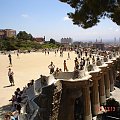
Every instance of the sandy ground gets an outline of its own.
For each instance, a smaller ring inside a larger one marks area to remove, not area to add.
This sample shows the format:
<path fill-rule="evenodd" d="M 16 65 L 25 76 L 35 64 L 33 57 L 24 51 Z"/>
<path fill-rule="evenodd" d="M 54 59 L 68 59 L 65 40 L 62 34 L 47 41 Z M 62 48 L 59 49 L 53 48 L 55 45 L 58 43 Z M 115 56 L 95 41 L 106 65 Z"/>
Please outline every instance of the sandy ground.
<path fill-rule="evenodd" d="M 59 53 L 55 56 L 55 53 L 51 51 L 49 55 L 39 52 L 34 52 L 32 53 L 23 54 L 23 53 L 19 55 L 20 59 L 19 57 L 18 59 L 16 54 L 12 54 L 12 62 L 13 64 L 12 69 L 14 73 L 15 84 L 16 85 L 11 87 L 8 79 L 8 70 L 9 62 L 8 55 L 0 55 L 0 90 L 0 107 L 4 106 L 5 105 L 9 104 L 9 100 L 16 89 L 18 87 L 22 88 L 21 89 L 32 79 L 36 80 L 37 79 L 39 78 L 41 74 L 44 75 L 49 75 L 49 71 L 48 66 L 52 60 L 54 64 L 54 65 L 59 68 L 62 68 L 63 71 L 63 61 L 67 59 L 67 52 L 64 53 L 63 57 L 61 57 L 60 58 Z M 73 53 L 75 52 L 70 52 L 71 60 L 67 60 L 68 69 L 69 71 L 73 71 L 74 67 L 74 58 L 77 56 Z"/>

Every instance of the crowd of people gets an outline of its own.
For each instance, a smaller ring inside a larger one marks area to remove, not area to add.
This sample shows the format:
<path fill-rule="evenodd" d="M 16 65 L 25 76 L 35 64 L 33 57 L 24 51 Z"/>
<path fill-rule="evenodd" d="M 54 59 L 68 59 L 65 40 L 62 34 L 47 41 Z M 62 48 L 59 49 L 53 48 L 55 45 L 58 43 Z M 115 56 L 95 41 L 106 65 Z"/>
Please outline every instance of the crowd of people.
<path fill-rule="evenodd" d="M 34 84 L 34 80 L 31 80 L 28 84 L 27 82 L 27 86 L 22 89 L 24 90 L 20 90 L 20 88 L 17 88 L 9 101 L 12 103 L 11 111 L 6 113 L 5 112 L 4 119 L 5 120 L 19 120 L 19 116 L 21 113 L 22 104 L 23 106 L 28 100 L 29 99 L 27 93 L 26 95 L 26 90 L 30 88 L 29 87 L 33 85 Z"/>
<path fill-rule="evenodd" d="M 94 56 L 93 56 L 91 51 L 90 50 L 86 50 L 76 49 L 75 52 L 77 54 L 77 58 L 76 56 L 74 62 L 75 63 L 74 68 L 74 70 L 79 70 L 77 69 L 82 70 L 83 70 L 85 65 L 88 64 L 86 65 L 90 64 L 90 61 L 92 61 L 92 64 L 95 64 L 95 60 Z M 68 72 L 67 60 L 72 60 L 71 59 L 70 55 L 70 51 L 68 51 L 68 56 L 67 54 L 68 57 L 66 61 L 65 59 L 63 62 L 63 70 L 64 72 Z M 54 68 L 55 70 L 55 66 L 52 61 L 51 63 L 48 67 L 50 70 L 50 74 L 55 73 L 53 72 L 57 73 L 58 69 L 57 67 L 55 72 Z M 63 56 L 63 52 L 61 49 L 60 54 L 60 56 Z"/>
<path fill-rule="evenodd" d="M 24 104 L 22 102 L 24 98 L 25 97 L 26 97 L 24 93 L 26 88 L 25 88 L 22 90 L 19 89 L 21 88 L 17 88 L 15 92 L 14 91 L 14 95 L 12 95 L 12 97 L 9 101 L 13 102 L 12 103 L 12 112 L 7 112 L 9 113 L 5 114 L 5 118 L 3 119 L 8 120 L 17 120 L 19 115 L 21 112 L 22 105 L 20 104 Z M 94 63 L 95 65 L 95 61 L 96 61 L 94 56 L 90 50 L 86 50 L 76 49 L 75 52 L 77 55 L 77 57 L 75 57 L 74 62 L 74 68 L 75 72 L 77 70 L 83 70 L 86 64 L 90 64 L 91 60 L 93 65 Z M 50 70 L 50 74 L 51 74 L 55 73 L 53 74 L 58 75 L 61 71 L 62 73 L 62 69 L 57 67 L 56 67 L 52 61 L 48 67 Z M 9 81 L 12 87 L 13 86 L 15 85 L 14 82 L 14 73 L 11 68 L 9 68 L 8 73 Z M 72 60 L 70 55 L 70 51 L 68 51 L 67 58 L 68 59 L 63 61 L 63 71 L 68 73 L 69 69 L 67 65 L 67 60 L 71 60 Z M 60 57 L 63 57 L 64 51 L 62 50 L 55 50 L 55 57 L 59 51 L 60 53 Z M 8 56 L 9 60 L 9 62 L 10 66 L 8 67 L 12 67 L 12 57 L 10 53 Z M 31 82 L 27 84 L 27 88 L 28 88 L 34 84 L 34 80 L 31 80 Z M 49 56 L 50 52 L 51 51 L 45 50 L 45 55 L 48 54 Z M 16 55 L 19 57 L 19 54 Z M 56 68 L 56 69 L 55 71 L 55 66 Z"/>

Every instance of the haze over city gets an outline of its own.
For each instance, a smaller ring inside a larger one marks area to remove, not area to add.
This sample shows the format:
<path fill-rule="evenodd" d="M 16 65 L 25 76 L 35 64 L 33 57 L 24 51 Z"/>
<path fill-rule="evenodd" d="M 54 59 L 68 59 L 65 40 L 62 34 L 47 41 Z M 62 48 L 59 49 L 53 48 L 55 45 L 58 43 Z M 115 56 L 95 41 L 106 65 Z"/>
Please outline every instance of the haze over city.
<path fill-rule="evenodd" d="M 14 0 L 10 1 L 6 0 L 1 0 L 0 14 L 1 16 L 0 23 L 0 29 L 14 29 L 18 32 L 21 31 L 25 31 L 32 34 L 35 37 L 41 37 L 46 36 L 46 40 L 48 40 L 51 38 L 55 39 L 57 41 L 61 41 L 59 40 L 63 37 L 70 37 L 75 41 L 83 41 L 83 42 L 87 40 L 90 41 L 98 39 L 109 40 L 113 40 L 114 42 L 114 39 L 119 40 L 120 36 L 119 34 L 120 32 L 120 26 L 118 26 L 110 20 L 108 19 L 103 19 L 98 25 L 88 29 L 84 29 L 75 25 L 73 25 L 72 21 L 67 17 L 67 13 L 73 11 L 73 9 L 68 5 L 63 3 L 58 0 L 47 0 L 49 1 L 38 0 L 32 1 L 34 0 L 19 0 L 21 1 Z"/>

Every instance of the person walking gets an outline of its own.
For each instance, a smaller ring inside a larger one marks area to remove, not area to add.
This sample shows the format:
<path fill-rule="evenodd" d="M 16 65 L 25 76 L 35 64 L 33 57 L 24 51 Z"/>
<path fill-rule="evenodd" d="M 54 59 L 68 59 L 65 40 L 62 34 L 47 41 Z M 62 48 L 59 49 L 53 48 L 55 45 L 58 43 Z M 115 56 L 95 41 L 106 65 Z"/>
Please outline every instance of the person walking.
<path fill-rule="evenodd" d="M 12 67 L 12 61 L 11 54 L 8 55 L 9 61 L 9 63 Z"/>
<path fill-rule="evenodd" d="M 19 58 L 19 52 L 17 52 L 17 58 Z"/>
<path fill-rule="evenodd" d="M 12 70 L 10 69 L 12 68 L 9 68 L 8 75 L 10 84 L 12 85 L 10 86 L 14 86 L 14 80 L 13 76 L 14 74 Z"/>
<path fill-rule="evenodd" d="M 64 60 L 64 72 L 67 71 L 68 71 L 67 64 L 66 65 L 66 60 Z"/>
<path fill-rule="evenodd" d="M 50 73 L 51 75 L 54 71 L 55 66 L 52 61 L 51 64 L 47 67 L 50 69 Z"/>
<path fill-rule="evenodd" d="M 68 56 L 67 60 L 71 59 L 70 58 L 70 53 L 68 51 Z"/>

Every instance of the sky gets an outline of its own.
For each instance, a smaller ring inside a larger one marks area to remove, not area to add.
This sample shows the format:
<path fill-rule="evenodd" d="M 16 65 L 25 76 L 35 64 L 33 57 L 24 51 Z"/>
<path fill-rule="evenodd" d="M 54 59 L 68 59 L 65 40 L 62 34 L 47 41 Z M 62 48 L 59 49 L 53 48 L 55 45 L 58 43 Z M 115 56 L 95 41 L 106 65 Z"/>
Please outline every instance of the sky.
<path fill-rule="evenodd" d="M 15 29 L 17 32 L 22 31 L 27 31 L 25 32 L 30 33 L 35 37 L 46 37 L 46 41 L 47 41 L 51 38 L 55 39 L 56 41 L 60 41 L 61 38 L 65 38 L 70 37 L 75 41 L 94 41 L 97 39 L 98 41 L 102 39 L 103 41 L 106 40 L 106 41 L 113 40 L 114 42 L 114 39 L 119 40 L 120 38 L 120 26 L 117 25 L 110 20 L 108 19 L 101 20 L 101 21 L 98 25 L 88 29 L 84 29 L 75 25 L 73 25 L 72 20 L 68 18 L 67 13 L 74 11 L 68 4 L 63 3 L 58 0 L 0 0 L 0 29 Z"/>

